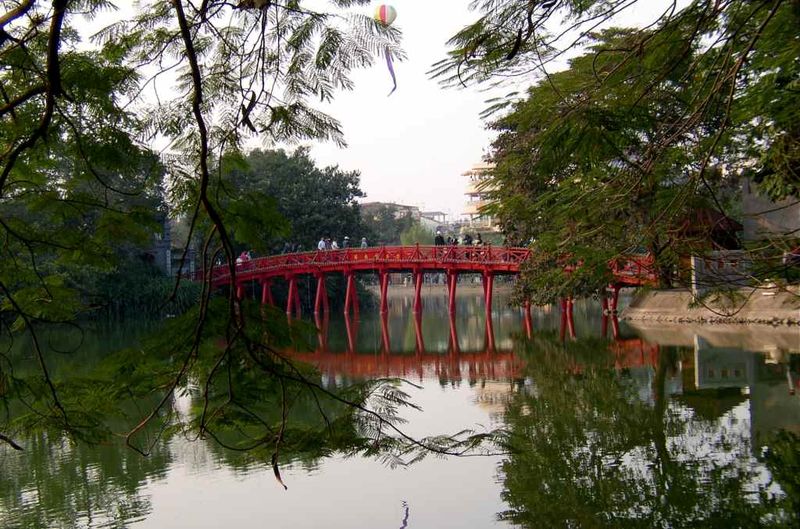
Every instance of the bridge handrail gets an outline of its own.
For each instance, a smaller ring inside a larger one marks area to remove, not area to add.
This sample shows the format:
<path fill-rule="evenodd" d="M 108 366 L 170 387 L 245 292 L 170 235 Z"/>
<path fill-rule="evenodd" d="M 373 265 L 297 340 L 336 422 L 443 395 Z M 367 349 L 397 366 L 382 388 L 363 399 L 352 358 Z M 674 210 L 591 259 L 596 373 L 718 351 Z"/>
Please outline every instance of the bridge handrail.
<path fill-rule="evenodd" d="M 363 248 L 349 248 L 333 250 L 322 250 L 274 255 L 247 260 L 236 265 L 237 276 L 244 282 L 257 278 L 266 279 L 287 274 L 314 274 L 332 271 L 346 271 L 354 269 L 438 269 L 444 271 L 450 269 L 484 271 L 518 272 L 522 264 L 530 255 L 531 250 L 527 248 L 484 246 L 457 246 L 453 245 L 439 246 L 415 245 L 411 246 L 386 246 Z M 613 275 L 631 285 L 654 284 L 657 279 L 654 258 L 649 254 L 627 256 L 609 262 L 609 267 Z M 230 279 L 228 264 L 214 266 L 211 272 L 211 281 L 216 284 L 222 284 Z M 200 280 L 204 278 L 204 270 L 199 270 L 193 279 Z"/>
<path fill-rule="evenodd" d="M 292 268 L 307 266 L 317 266 L 321 270 L 339 265 L 361 265 L 368 264 L 381 265 L 404 264 L 411 266 L 427 265 L 434 263 L 443 265 L 464 263 L 489 266 L 494 265 L 519 265 L 529 257 L 530 249 L 524 248 L 481 246 L 430 246 L 416 245 L 414 246 L 387 246 L 364 248 L 349 248 L 333 250 L 322 250 L 274 255 L 247 260 L 236 265 L 237 274 L 249 275 L 284 270 L 290 272 Z M 212 280 L 220 281 L 229 277 L 228 264 L 216 265 L 212 270 Z M 202 280 L 203 275 L 202 269 L 195 277 Z"/>

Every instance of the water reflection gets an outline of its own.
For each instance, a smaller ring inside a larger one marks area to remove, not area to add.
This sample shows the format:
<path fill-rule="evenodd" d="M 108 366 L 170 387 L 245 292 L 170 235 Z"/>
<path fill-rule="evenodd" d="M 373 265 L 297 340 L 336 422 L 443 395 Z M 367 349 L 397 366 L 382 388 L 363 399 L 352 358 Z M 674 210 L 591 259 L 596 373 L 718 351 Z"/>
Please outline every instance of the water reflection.
<path fill-rule="evenodd" d="M 385 316 L 362 309 L 359 318 L 346 319 L 336 314 L 316 320 L 306 348 L 292 353 L 296 359 L 315 365 L 322 385 L 345 387 L 358 378 L 404 377 L 424 385 L 413 396 L 426 410 L 408 416 L 407 430 L 413 434 L 447 433 L 481 423 L 505 428 L 501 440 L 511 453 L 503 458 L 430 460 L 401 471 L 365 459 L 340 457 L 333 445 L 298 448 L 291 465 L 283 469 L 289 492 L 277 488 L 268 460 L 224 449 L 209 439 L 192 442 L 180 435 L 154 443 L 152 456 L 145 459 L 120 445 L 89 447 L 42 434 L 31 435 L 22 454 L 0 446 L 0 527 L 217 527 L 233 523 L 244 529 L 260 527 L 267 518 L 274 527 L 379 527 L 406 524 L 410 527 L 575 527 L 792 526 L 798 520 L 800 396 L 794 394 L 800 368 L 800 343 L 782 330 L 763 328 L 750 334 L 703 327 L 630 327 L 602 314 L 598 305 L 577 301 L 572 320 L 556 307 L 528 311 L 507 306 L 500 291 L 487 322 L 481 293 L 460 295 L 455 316 L 449 313 L 445 293 L 426 295 L 422 314 L 412 313 L 413 295 L 394 297 Z M 292 413 L 296 421 L 320 422 L 316 402 L 299 400 Z M 171 407 L 183 414 L 199 402 L 199 391 L 190 388 Z M 104 338 L 97 334 L 84 340 L 101 352 Z M 93 356 L 82 355 L 78 362 L 97 361 Z M 58 370 L 75 369 L 65 362 Z"/>

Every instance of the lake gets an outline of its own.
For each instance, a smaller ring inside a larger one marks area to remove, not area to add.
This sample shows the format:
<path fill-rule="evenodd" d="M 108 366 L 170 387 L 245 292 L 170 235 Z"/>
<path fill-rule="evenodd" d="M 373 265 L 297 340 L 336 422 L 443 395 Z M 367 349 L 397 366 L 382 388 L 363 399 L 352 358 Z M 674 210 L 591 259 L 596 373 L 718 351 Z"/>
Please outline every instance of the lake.
<path fill-rule="evenodd" d="M 270 461 L 245 461 L 209 440 L 193 440 L 178 434 L 157 442 L 147 458 L 119 444 L 92 446 L 42 434 L 23 439 L 23 453 L 0 446 L 0 526 L 7 528 L 55 527 L 210 528 L 385 528 L 793 526 L 800 511 L 800 455 L 797 435 L 800 431 L 800 334 L 795 327 L 748 327 L 630 326 L 602 317 L 598 302 L 576 302 L 574 328 L 565 326 L 558 307 L 534 308 L 530 327 L 519 308 L 508 306 L 508 292 L 501 288 L 495 294 L 491 326 L 487 330 L 481 290 L 461 289 L 455 317 L 448 316 L 446 292 L 441 287 L 426 287 L 422 316 L 412 314 L 413 291 L 400 287 L 392 291 L 387 317 L 362 308 L 358 321 L 335 314 L 307 337 L 308 348 L 287 353 L 318 368 L 324 384 L 340 387 L 368 378 L 400 377 L 410 382 L 404 388 L 420 410 L 405 409 L 403 431 L 414 437 L 458 432 L 499 430 L 502 454 L 473 457 L 429 457 L 410 465 L 390 465 L 379 458 L 335 454 L 286 462 L 281 471 L 287 491 L 276 481 Z M 72 352 L 87 362 L 134 342 L 148 329 L 132 324 L 88 331 Z M 190 393 L 175 399 L 178 412 L 192 405 Z"/>

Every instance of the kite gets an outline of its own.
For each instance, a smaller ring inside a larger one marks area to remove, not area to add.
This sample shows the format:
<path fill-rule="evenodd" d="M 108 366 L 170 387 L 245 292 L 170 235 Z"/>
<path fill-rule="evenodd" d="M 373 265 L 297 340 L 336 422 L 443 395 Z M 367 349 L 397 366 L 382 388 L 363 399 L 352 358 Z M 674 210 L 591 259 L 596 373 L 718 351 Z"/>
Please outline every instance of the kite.
<path fill-rule="evenodd" d="M 394 21 L 397 14 L 395 8 L 391 6 L 382 4 L 377 7 L 373 18 L 380 24 L 385 27 L 390 26 Z M 396 76 L 394 71 L 392 57 L 390 49 L 387 47 L 385 50 L 385 57 L 388 69 L 393 82 L 393 87 L 388 95 L 391 95 L 397 88 Z"/>

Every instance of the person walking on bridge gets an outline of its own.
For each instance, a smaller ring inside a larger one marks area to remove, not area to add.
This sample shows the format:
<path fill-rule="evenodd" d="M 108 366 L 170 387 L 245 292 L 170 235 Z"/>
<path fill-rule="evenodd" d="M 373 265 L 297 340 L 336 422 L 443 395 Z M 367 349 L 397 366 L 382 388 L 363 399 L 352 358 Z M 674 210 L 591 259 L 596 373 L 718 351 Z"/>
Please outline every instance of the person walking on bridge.
<path fill-rule="evenodd" d="M 321 237 L 318 243 L 317 248 L 319 250 L 324 250 L 326 249 L 326 245 L 325 238 L 323 237 Z"/>

